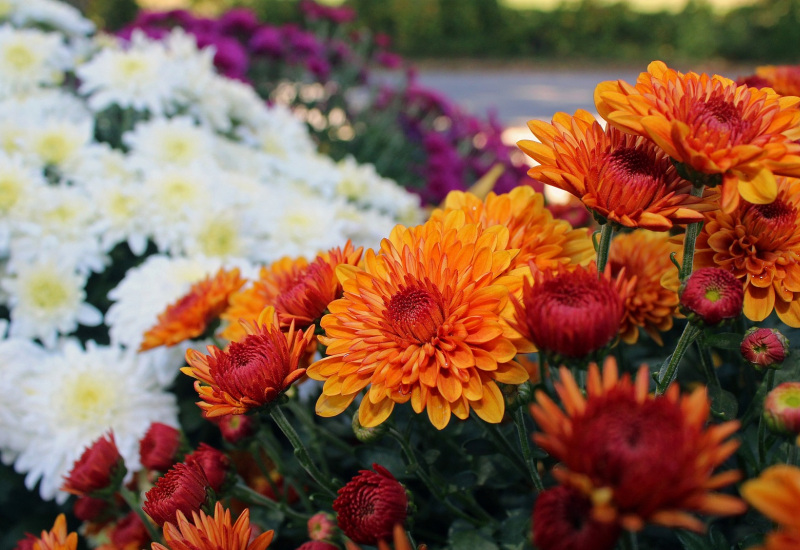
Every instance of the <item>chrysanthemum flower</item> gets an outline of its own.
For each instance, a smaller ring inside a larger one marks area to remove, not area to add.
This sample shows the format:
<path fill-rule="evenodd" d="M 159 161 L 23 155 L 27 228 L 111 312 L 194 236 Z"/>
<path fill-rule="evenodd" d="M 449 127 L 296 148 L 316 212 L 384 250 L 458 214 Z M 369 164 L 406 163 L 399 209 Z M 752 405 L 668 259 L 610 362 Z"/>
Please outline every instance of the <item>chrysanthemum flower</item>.
<path fill-rule="evenodd" d="M 431 218 L 441 218 L 446 211 L 459 209 L 465 212 L 468 223 L 480 224 L 486 227 L 499 224 L 507 228 L 509 232 L 508 249 L 519 249 L 517 256 L 513 259 L 510 269 L 527 265 L 530 260 L 541 270 L 552 269 L 572 264 L 585 265 L 596 255 L 587 232 L 582 229 L 573 229 L 568 222 L 556 219 L 544 205 L 544 196 L 528 186 L 518 186 L 508 193 L 497 195 L 491 191 L 484 201 L 472 194 L 459 191 L 451 191 L 443 202 L 442 209 L 437 209 L 431 214 Z"/>
<path fill-rule="evenodd" d="M 763 413 L 765 421 L 771 430 L 779 433 L 795 435 L 800 435 L 800 382 L 787 381 L 778 385 L 769 392 L 764 400 Z"/>
<path fill-rule="evenodd" d="M 616 363 L 610 358 L 605 364 L 602 374 L 595 363 L 589 366 L 586 398 L 581 392 L 568 369 L 562 367 L 556 389 L 564 407 L 565 413 L 540 390 L 531 411 L 541 431 L 532 436 L 538 445 L 564 464 L 553 472 L 561 483 L 579 489 L 589 496 L 594 504 L 592 516 L 601 521 L 616 521 L 626 530 L 638 530 L 648 523 L 701 531 L 705 525 L 690 512 L 720 515 L 738 514 L 745 510 L 745 504 L 736 498 L 712 492 L 739 479 L 739 471 L 728 471 L 712 476 L 713 470 L 727 459 L 738 447 L 738 441 L 726 440 L 740 425 L 735 421 L 705 427 L 711 407 L 705 389 L 697 389 L 692 394 L 681 397 L 677 385 L 672 385 L 662 397 L 648 395 L 649 373 L 645 366 L 640 369 L 634 383 L 627 374 L 619 379 Z"/>
<path fill-rule="evenodd" d="M 402 525 L 397 523 L 393 528 L 392 537 L 393 546 L 394 550 L 414 550 L 408 537 Z M 377 544 L 378 550 L 391 550 L 392 548 L 388 542 L 384 540 L 379 540 Z M 361 550 L 361 547 L 360 547 L 350 540 L 345 540 L 345 546 L 346 550 Z M 419 544 L 416 548 L 416 550 L 427 550 L 427 545 L 423 544 Z"/>
<path fill-rule="evenodd" d="M 166 311 L 158 316 L 158 323 L 145 333 L 139 351 L 144 351 L 160 346 L 171 346 L 186 340 L 200 336 L 207 330 L 209 323 L 216 319 L 227 306 L 229 296 L 246 282 L 240 276 L 238 267 L 228 271 L 221 268 L 213 278 L 209 277 L 193 285 L 188 293 L 175 303 L 167 307 Z"/>
<path fill-rule="evenodd" d="M 735 208 L 740 196 L 751 203 L 768 204 L 775 199 L 777 191 L 773 174 L 800 177 L 800 143 L 793 143 L 800 135 L 800 98 L 775 94 L 771 89 L 748 88 L 723 77 L 692 73 L 684 74 L 669 68 L 661 61 L 653 61 L 632 86 L 622 81 L 608 81 L 599 84 L 595 91 L 595 103 L 600 115 L 613 126 L 632 134 L 649 137 L 673 159 L 702 174 L 722 176 L 721 206 L 727 213 Z"/>
<path fill-rule="evenodd" d="M 789 341 L 782 333 L 774 329 L 753 327 L 746 332 L 740 347 L 743 358 L 758 370 L 768 368 L 779 369 L 789 352 Z"/>
<path fill-rule="evenodd" d="M 224 488 L 228 480 L 229 476 L 233 474 L 231 459 L 223 452 L 203 442 L 201 442 L 198 448 L 190 454 L 186 456 L 185 461 L 187 464 L 194 463 L 199 465 L 204 473 L 211 489 L 218 493 Z"/>
<path fill-rule="evenodd" d="M 333 501 L 333 508 L 337 515 L 338 525 L 346 535 L 356 543 L 376 545 L 377 541 L 391 537 L 394 525 L 405 521 L 407 513 L 408 501 L 405 489 L 388 470 L 377 464 L 373 464 L 374 471 L 363 470 L 339 490 L 337 498 Z"/>
<path fill-rule="evenodd" d="M 533 283 L 526 279 L 521 302 L 514 299 L 517 329 L 541 351 L 546 353 L 555 364 L 565 360 L 583 360 L 610 344 L 618 334 L 624 313 L 623 305 L 624 293 L 618 282 L 612 281 L 609 270 L 599 279 L 592 263 L 589 268 L 578 267 L 574 270 L 557 272 L 551 271 L 543 272 L 535 270 Z"/>
<path fill-rule="evenodd" d="M 639 230 L 629 233 L 621 233 L 612 240 L 608 262 L 612 276 L 617 277 L 624 268 L 624 280 L 622 284 L 625 288 L 624 313 L 619 337 L 628 344 L 634 344 L 638 339 L 640 326 L 656 342 L 661 346 L 662 340 L 660 333 L 671 330 L 678 303 L 678 294 L 673 290 L 665 288 L 661 283 L 662 276 L 670 270 L 676 270 L 670 259 L 671 252 L 680 253 L 680 247 L 670 241 L 667 234 Z"/>
<path fill-rule="evenodd" d="M 763 546 L 750 547 L 749 550 L 793 550 L 800 547 L 800 469 L 790 465 L 778 464 L 764 470 L 758 478 L 746 481 L 742 486 L 741 491 L 742 496 L 754 507 L 778 525 L 778 529 L 766 535 Z"/>
<path fill-rule="evenodd" d="M 213 518 L 202 511 L 192 511 L 192 522 L 188 521 L 184 512 L 179 511 L 175 523 L 171 522 L 164 525 L 164 538 L 167 546 L 157 543 L 152 543 L 151 550 L 217 550 L 223 548 L 227 550 L 264 550 L 270 545 L 275 532 L 271 530 L 260 534 L 251 541 L 251 531 L 249 515 L 249 509 L 245 509 L 234 523 L 232 523 L 230 511 L 223 508 L 219 501 L 215 506 Z"/>
<path fill-rule="evenodd" d="M 33 550 L 76 550 L 78 542 L 78 537 L 76 532 L 67 533 L 66 519 L 64 514 L 59 514 L 55 521 L 53 528 L 49 531 L 42 531 L 41 536 L 33 541 Z"/>
<path fill-rule="evenodd" d="M 778 195 L 770 205 L 758 205 L 742 201 L 734 211 L 728 214 L 720 211 L 709 213 L 696 242 L 695 268 L 715 266 L 729 270 L 741 281 L 744 289 L 744 302 L 743 311 L 746 317 L 754 321 L 763 321 L 774 309 L 781 321 L 792 327 L 800 327 L 800 179 L 778 178 Z"/>
<path fill-rule="evenodd" d="M 145 501 L 141 507 L 157 525 L 163 525 L 168 522 L 175 522 L 177 513 L 188 514 L 199 510 L 208 500 L 209 483 L 200 465 L 196 463 L 188 464 L 180 462 L 158 479 L 155 484 L 145 495 Z"/>
<path fill-rule="evenodd" d="M 743 291 L 740 283 L 733 273 L 722 268 L 716 267 L 704 267 L 694 270 L 680 288 L 679 295 L 681 312 L 692 322 L 707 326 L 713 326 L 725 321 L 729 321 L 737 318 L 741 315 L 744 297 Z"/>
<path fill-rule="evenodd" d="M 764 80 L 766 86 L 770 87 L 778 94 L 790 96 L 800 96 L 800 65 L 786 65 L 778 66 L 769 65 L 757 67 L 755 71 L 756 76 Z"/>
<path fill-rule="evenodd" d="M 106 436 L 102 436 L 87 447 L 66 478 L 61 490 L 80 496 L 98 496 L 102 494 L 110 496 L 118 489 L 127 471 L 122 457 L 115 443 L 113 432 Z"/>
<path fill-rule="evenodd" d="M 715 209 L 716 205 L 710 199 L 691 196 L 692 184 L 682 179 L 678 174 L 665 153 L 644 137 L 628 135 L 610 126 L 604 129 L 589 112 L 578 110 L 574 116 L 558 112 L 551 123 L 533 120 L 527 124 L 540 143 L 527 140 L 518 142 L 519 148 L 540 164 L 531 168 L 528 173 L 532 177 L 568 192 L 582 201 L 587 208 L 611 222 L 630 228 L 640 227 L 658 231 L 667 231 L 675 224 L 684 224 L 703 220 L 702 212 Z"/>
<path fill-rule="evenodd" d="M 306 372 L 300 363 L 306 360 L 308 346 L 314 334 L 314 325 L 304 331 L 295 329 L 293 324 L 286 333 L 282 332 L 274 308 L 266 307 L 255 323 L 242 321 L 246 334 L 244 338 L 229 345 L 224 351 L 214 346 L 208 346 L 209 356 L 192 349 L 187 350 L 186 360 L 189 365 L 180 371 L 196 379 L 194 386 L 202 401 L 197 403 L 208 417 L 243 413 L 270 404 Z"/>
<path fill-rule="evenodd" d="M 497 225 L 488 228 L 466 223 L 464 211 L 456 210 L 420 226 L 409 228 L 398 225 L 377 252 L 370 250 L 365 254 L 364 270 L 347 265 L 336 268 L 345 295 L 328 306 L 331 313 L 320 321 L 328 336 L 318 338 L 327 348 L 328 356 L 310 366 L 307 373 L 311 378 L 326 382 L 316 406 L 317 415 L 328 417 L 342 413 L 364 387 L 370 387 L 359 408 L 359 422 L 366 427 L 375 427 L 388 418 L 396 403 L 410 403 L 417 414 L 426 409 L 431 423 L 440 430 L 448 424 L 451 414 L 466 420 L 471 406 L 485 422 L 500 422 L 504 412 L 504 401 L 496 382 L 519 384 L 528 379 L 525 369 L 513 360 L 518 350 L 510 339 L 518 336 L 501 315 L 508 301 L 508 287 L 519 286 L 518 276 L 504 275 L 517 251 L 505 249 L 510 235 L 505 227 Z"/>
<path fill-rule="evenodd" d="M 615 545 L 622 531 L 619 525 L 613 522 L 601 522 L 591 516 L 592 504 L 588 496 L 574 488 L 566 486 L 558 486 L 540 493 L 537 498 L 532 515 L 533 539 L 537 549 L 544 550 L 566 550 L 570 549 L 593 550 L 611 550 Z"/>
<path fill-rule="evenodd" d="M 140 458 L 142 466 L 153 470 L 166 471 L 180 459 L 181 434 L 179 430 L 171 426 L 158 422 L 154 422 L 150 426 L 140 442 Z"/>

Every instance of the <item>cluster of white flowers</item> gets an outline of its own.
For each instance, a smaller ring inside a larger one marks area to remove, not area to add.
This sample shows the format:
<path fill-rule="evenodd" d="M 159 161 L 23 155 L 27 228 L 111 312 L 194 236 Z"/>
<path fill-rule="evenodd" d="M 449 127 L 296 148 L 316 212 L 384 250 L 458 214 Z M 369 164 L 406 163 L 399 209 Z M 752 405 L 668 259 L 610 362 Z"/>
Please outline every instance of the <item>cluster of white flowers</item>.
<path fill-rule="evenodd" d="M 82 449 L 111 428 L 130 470 L 138 467 L 138 441 L 152 420 L 178 425 L 175 398 L 168 389 L 181 365 L 181 347 L 137 353 L 144 332 L 156 323 L 158 314 L 188 291 L 192 284 L 221 268 L 235 266 L 253 278 L 259 267 L 287 256 L 311 256 L 351 240 L 358 246 L 377 246 L 396 223 L 415 224 L 423 217 L 416 197 L 351 159 L 338 163 L 318 153 L 303 123 L 283 107 L 266 105 L 248 85 L 219 76 L 212 67 L 213 51 L 198 49 L 193 38 L 178 30 L 160 42 L 136 33 L 127 43 L 105 35 L 90 36 L 94 27 L 69 6 L 50 0 L 0 0 L 0 311 L 6 311 L 0 343 L 0 455 L 47 499 L 67 497 L 58 487 Z M 85 339 L 86 326 L 109 343 L 100 345 Z"/>

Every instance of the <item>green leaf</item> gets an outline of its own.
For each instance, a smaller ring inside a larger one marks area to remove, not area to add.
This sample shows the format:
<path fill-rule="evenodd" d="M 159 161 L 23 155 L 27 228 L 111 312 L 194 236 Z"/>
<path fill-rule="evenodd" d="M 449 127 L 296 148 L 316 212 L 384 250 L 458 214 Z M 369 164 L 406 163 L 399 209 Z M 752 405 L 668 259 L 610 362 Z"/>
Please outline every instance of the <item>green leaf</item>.
<path fill-rule="evenodd" d="M 690 531 L 680 530 L 676 530 L 676 534 L 681 543 L 682 543 L 685 550 L 715 550 L 715 548 L 708 539 Z"/>
<path fill-rule="evenodd" d="M 495 542 L 491 540 L 490 536 L 484 532 L 472 528 L 470 531 L 460 531 L 452 534 L 449 540 L 449 547 L 455 549 L 486 550 L 500 550 Z"/>
<path fill-rule="evenodd" d="M 743 337 L 741 334 L 735 333 L 720 333 L 716 334 L 705 334 L 703 342 L 707 345 L 715 348 L 735 351 L 739 351 Z"/>
<path fill-rule="evenodd" d="M 731 420 L 735 419 L 738 411 L 738 400 L 732 393 L 715 386 L 709 386 L 709 396 L 711 400 L 711 414 L 716 417 L 725 420 Z"/>

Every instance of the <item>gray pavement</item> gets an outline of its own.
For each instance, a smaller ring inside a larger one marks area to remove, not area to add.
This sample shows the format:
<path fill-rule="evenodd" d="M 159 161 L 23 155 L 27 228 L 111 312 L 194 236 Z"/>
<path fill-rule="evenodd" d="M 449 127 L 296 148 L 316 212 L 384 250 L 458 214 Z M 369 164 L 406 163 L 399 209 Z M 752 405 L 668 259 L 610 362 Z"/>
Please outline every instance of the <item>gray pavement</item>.
<path fill-rule="evenodd" d="M 473 71 L 425 68 L 419 71 L 419 85 L 442 92 L 472 114 L 484 116 L 492 109 L 503 124 L 510 127 L 524 126 L 529 119 L 550 120 L 555 112 L 562 111 L 572 114 L 577 109 L 582 108 L 594 112 L 593 93 L 595 87 L 600 81 L 621 79 L 633 84 L 640 71 L 620 69 L 592 70 L 495 70 L 477 69 Z"/>

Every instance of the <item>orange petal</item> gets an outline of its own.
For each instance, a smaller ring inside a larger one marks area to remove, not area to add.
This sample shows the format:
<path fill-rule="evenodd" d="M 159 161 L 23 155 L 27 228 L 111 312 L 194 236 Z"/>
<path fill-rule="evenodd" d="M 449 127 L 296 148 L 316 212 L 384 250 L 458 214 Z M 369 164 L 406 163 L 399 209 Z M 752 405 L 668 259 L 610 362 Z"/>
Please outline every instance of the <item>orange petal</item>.
<path fill-rule="evenodd" d="M 496 384 L 492 381 L 488 381 L 483 384 L 483 397 L 478 401 L 470 403 L 478 416 L 485 421 L 489 423 L 498 423 L 502 420 L 504 413 L 504 402 L 502 394 Z"/>
<path fill-rule="evenodd" d="M 354 399 L 356 394 L 353 394 L 345 396 L 340 395 L 334 396 L 329 396 L 322 394 L 316 404 L 315 410 L 318 415 L 324 417 L 332 417 L 338 415 L 346 409 Z"/>
<path fill-rule="evenodd" d="M 449 422 L 451 414 L 450 406 L 449 402 L 439 395 L 431 392 L 428 397 L 426 409 L 429 419 L 434 427 L 440 430 L 447 426 Z"/>
<path fill-rule="evenodd" d="M 361 402 L 358 413 L 359 417 L 359 423 L 363 426 L 368 428 L 377 426 L 386 420 L 390 416 L 395 404 L 391 399 L 385 398 L 377 403 L 373 404 L 370 399 L 364 398 Z"/>

